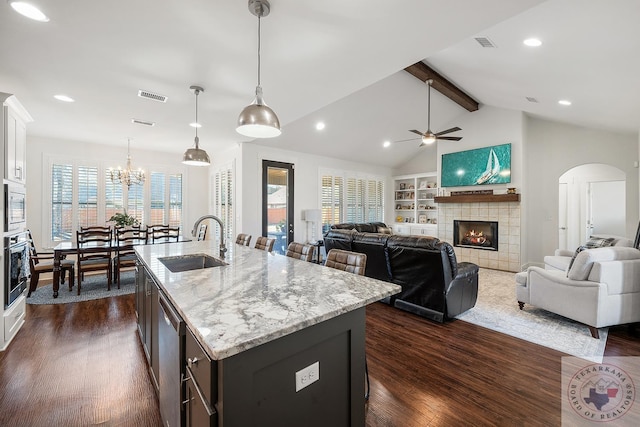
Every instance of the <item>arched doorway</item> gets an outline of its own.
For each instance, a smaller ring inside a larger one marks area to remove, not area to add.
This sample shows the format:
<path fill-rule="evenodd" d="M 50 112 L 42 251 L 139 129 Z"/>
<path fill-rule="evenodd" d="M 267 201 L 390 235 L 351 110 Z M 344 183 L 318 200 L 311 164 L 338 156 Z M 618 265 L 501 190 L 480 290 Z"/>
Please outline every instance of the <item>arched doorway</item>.
<path fill-rule="evenodd" d="M 563 173 L 559 179 L 559 248 L 564 249 L 574 249 L 585 242 L 591 234 L 606 234 L 624 236 L 626 228 L 626 174 L 621 170 L 611 165 L 596 163 L 577 166 Z"/>

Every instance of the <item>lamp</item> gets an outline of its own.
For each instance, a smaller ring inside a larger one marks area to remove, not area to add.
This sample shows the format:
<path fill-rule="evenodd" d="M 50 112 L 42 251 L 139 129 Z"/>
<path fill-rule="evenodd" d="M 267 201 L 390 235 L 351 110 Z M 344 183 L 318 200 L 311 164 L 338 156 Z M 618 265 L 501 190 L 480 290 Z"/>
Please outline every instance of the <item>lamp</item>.
<path fill-rule="evenodd" d="M 312 227 L 311 241 L 315 241 L 315 236 L 316 228 L 315 224 L 321 221 L 321 209 L 308 209 L 303 211 L 303 218 L 307 223 L 311 223 Z"/>
<path fill-rule="evenodd" d="M 257 61 L 258 67 L 256 92 L 256 96 L 253 102 L 242 110 L 238 118 L 236 132 L 249 137 L 260 138 L 269 138 L 279 136 L 281 133 L 279 119 L 273 110 L 264 103 L 260 75 L 260 49 L 261 45 L 260 30 L 261 17 L 267 17 L 270 12 L 270 3 L 266 0 L 249 0 L 249 11 L 254 15 L 258 17 L 258 50 Z"/>
<path fill-rule="evenodd" d="M 145 175 L 143 169 L 133 170 L 131 168 L 130 143 L 130 139 L 128 137 L 128 145 L 127 158 L 126 169 L 124 170 L 119 167 L 115 170 L 111 168 L 109 170 L 110 178 L 113 183 L 122 184 L 126 184 L 129 189 L 132 184 L 137 184 L 142 185 L 145 181 Z"/>
<path fill-rule="evenodd" d="M 199 86 L 193 85 L 189 87 L 195 95 L 196 100 L 195 103 L 195 121 L 193 125 L 195 128 L 195 148 L 190 148 L 185 151 L 182 163 L 184 164 L 196 166 L 206 166 L 210 164 L 210 159 L 206 151 L 199 148 L 198 126 L 199 128 L 198 118 L 198 96 L 200 92 L 204 92 L 204 89 Z"/>

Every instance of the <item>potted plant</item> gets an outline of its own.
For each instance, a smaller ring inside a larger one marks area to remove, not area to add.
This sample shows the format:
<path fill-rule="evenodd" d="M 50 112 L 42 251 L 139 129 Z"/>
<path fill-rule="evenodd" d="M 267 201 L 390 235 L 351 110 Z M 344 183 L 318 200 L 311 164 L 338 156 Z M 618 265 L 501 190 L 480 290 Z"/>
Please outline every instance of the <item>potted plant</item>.
<path fill-rule="evenodd" d="M 117 213 L 111 216 L 109 220 L 114 222 L 118 227 L 122 227 L 138 225 L 138 221 L 134 216 L 128 215 L 125 209 L 123 213 Z"/>

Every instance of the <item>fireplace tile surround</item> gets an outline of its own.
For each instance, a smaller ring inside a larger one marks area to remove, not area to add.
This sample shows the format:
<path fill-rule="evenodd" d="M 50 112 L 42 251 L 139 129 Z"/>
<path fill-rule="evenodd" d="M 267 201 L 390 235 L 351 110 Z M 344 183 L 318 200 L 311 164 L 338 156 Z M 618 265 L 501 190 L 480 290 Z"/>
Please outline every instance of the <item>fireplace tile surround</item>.
<path fill-rule="evenodd" d="M 521 211 L 519 202 L 475 202 L 471 203 L 438 203 L 438 238 L 453 244 L 454 220 L 473 221 L 497 221 L 499 225 L 498 235 L 499 243 L 499 251 L 490 251 L 459 247 L 453 247 L 459 262 L 472 262 L 481 267 L 514 272 L 519 272 L 521 268 L 520 253 L 521 247 L 520 236 L 520 215 Z"/>

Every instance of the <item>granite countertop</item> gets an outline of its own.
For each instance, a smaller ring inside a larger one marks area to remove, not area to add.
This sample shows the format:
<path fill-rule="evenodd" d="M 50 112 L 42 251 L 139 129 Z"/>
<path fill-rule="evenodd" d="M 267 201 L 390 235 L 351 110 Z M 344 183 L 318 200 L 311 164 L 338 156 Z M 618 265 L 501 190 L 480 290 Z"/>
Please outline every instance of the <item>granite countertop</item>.
<path fill-rule="evenodd" d="M 211 241 L 139 246 L 135 248 L 139 257 L 212 359 L 219 360 L 356 309 L 399 292 L 401 287 L 391 283 L 369 278 L 249 247 L 231 244 L 224 260 L 229 265 L 218 267 L 172 273 L 157 258 L 195 254 L 205 254 L 220 258 L 217 243 Z"/>

